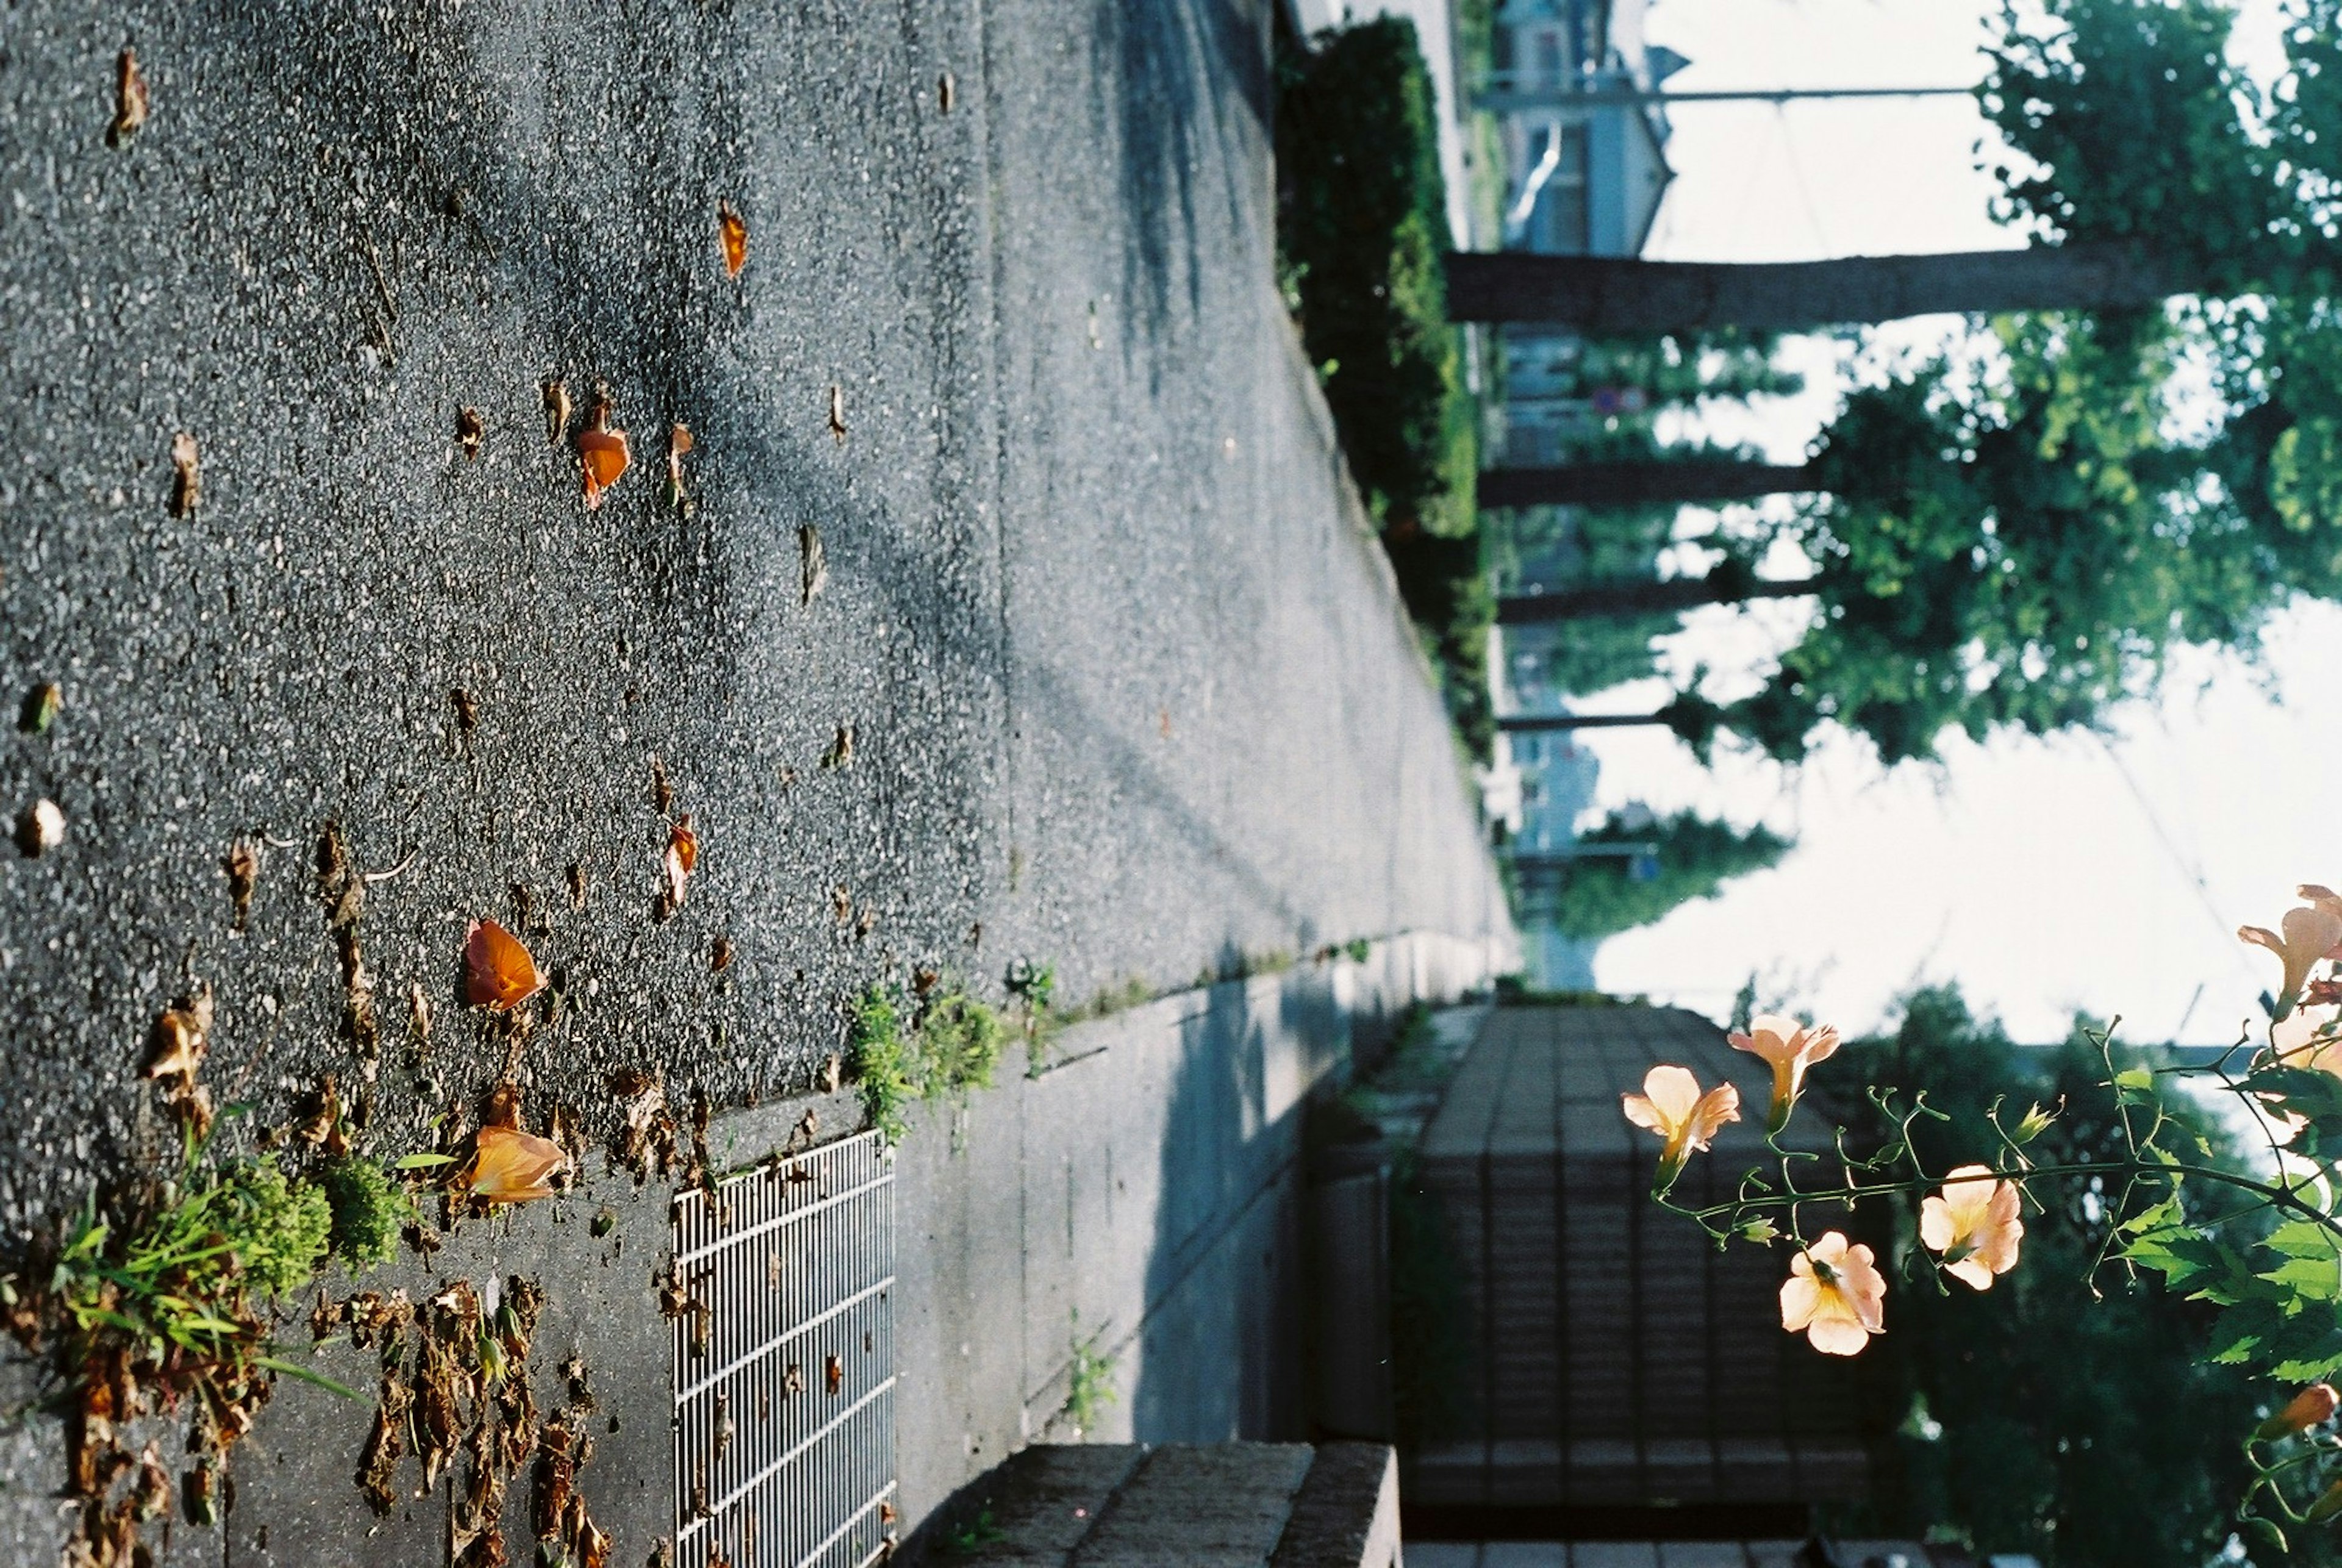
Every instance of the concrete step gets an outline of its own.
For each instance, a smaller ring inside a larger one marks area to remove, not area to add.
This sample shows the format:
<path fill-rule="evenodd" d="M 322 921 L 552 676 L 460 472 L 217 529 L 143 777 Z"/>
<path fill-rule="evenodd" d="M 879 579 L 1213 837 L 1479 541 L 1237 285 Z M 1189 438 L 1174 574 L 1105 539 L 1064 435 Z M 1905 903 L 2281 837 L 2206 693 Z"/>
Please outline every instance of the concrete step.
<path fill-rule="evenodd" d="M 976 1517 L 945 1535 L 945 1552 L 955 1559 L 995 1568 L 1398 1568 L 1396 1466 L 1391 1448 L 1367 1443 L 1303 1444 L 1229 1443 L 1206 1445 L 1046 1444 L 1028 1447 L 996 1469 Z"/>

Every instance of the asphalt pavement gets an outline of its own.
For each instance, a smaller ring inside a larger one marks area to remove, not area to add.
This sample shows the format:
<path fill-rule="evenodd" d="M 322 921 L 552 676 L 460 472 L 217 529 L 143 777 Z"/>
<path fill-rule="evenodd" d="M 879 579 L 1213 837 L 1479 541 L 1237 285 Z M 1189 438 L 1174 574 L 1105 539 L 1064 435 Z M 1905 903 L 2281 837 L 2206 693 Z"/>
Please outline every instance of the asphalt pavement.
<path fill-rule="evenodd" d="M 0 681 L 9 700 L 56 682 L 55 722 L 0 735 L 0 807 L 56 803 L 63 841 L 0 859 L 0 1233 L 39 1223 L 169 1143 L 137 1068 L 154 1016 L 195 978 L 218 995 L 207 1080 L 268 1126 L 326 1071 L 363 1078 L 315 855 L 329 821 L 368 880 L 357 930 L 385 1044 L 368 1100 L 368 1147 L 395 1153 L 504 1066 L 455 989 L 466 923 L 492 915 L 524 934 L 563 1002 L 522 1053 L 533 1114 L 558 1098 L 596 1122 L 613 1068 L 651 1063 L 726 1106 L 807 1087 L 843 1039 L 843 1004 L 876 978 L 925 965 L 962 973 L 992 994 L 1012 960 L 1052 961 L 1071 997 L 1136 976 L 1166 990 L 1254 956 L 1408 931 L 1506 939 L 1504 908 L 1429 678 L 1354 500 L 1275 290 L 1265 0 L 666 2 L 620 6 L 23 3 L 0 16 Z M 601 387 L 634 464 L 589 511 L 571 443 Z M 669 819 L 687 814 L 703 849 L 680 909 L 661 911 Z M 125 44 L 150 89 L 145 125 L 109 146 Z M 239 841 L 258 853 L 245 930 L 224 860 Z M 726 276 L 718 204 L 745 223 L 746 265 Z M 547 440 L 545 382 L 572 401 L 564 441 Z M 172 458 L 185 432 L 201 465 L 191 507 Z M 419 985 L 435 1021 L 416 1051 L 409 998 Z M 692 434 L 671 494 L 668 430 Z"/>

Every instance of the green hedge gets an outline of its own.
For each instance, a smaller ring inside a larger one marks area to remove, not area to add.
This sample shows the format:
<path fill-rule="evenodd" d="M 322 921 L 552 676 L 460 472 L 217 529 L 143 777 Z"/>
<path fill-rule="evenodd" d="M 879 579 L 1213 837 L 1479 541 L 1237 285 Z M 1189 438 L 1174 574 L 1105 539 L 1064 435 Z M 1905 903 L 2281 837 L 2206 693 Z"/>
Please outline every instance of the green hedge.
<path fill-rule="evenodd" d="M 1446 319 L 1442 260 L 1448 236 L 1433 88 L 1410 22 L 1385 16 L 1320 36 L 1312 55 L 1288 49 L 1281 57 L 1276 134 L 1283 274 L 1354 475 L 1383 531 L 1407 604 L 1440 668 L 1459 730 L 1475 754 L 1486 757 L 1493 740 L 1484 660 L 1493 605 L 1480 566 L 1473 489 L 1477 469 L 1476 410 L 1462 382 L 1459 335 Z"/>

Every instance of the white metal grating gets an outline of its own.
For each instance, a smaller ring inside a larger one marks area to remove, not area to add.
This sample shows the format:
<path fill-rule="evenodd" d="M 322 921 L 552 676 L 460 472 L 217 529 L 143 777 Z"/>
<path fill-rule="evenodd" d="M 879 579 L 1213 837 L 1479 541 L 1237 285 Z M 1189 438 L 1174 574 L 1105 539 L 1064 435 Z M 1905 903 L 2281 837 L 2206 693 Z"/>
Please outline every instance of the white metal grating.
<path fill-rule="evenodd" d="M 722 1180 L 713 1198 L 696 1189 L 678 1195 L 674 1211 L 675 1253 L 690 1303 L 675 1323 L 674 1355 L 678 1568 L 860 1568 L 889 1554 L 896 1487 L 891 1293 L 895 1283 L 892 1157 L 875 1133 L 866 1133 Z"/>

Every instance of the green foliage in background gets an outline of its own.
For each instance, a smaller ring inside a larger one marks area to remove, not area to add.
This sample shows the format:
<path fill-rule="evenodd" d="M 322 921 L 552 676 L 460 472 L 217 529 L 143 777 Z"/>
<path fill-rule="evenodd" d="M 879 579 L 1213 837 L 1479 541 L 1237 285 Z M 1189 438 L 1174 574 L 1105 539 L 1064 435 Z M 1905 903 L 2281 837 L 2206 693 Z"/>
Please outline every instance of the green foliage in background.
<path fill-rule="evenodd" d="M 1588 857 L 1574 863 L 1555 906 L 1554 921 L 1565 935 L 1578 939 L 1597 939 L 1658 921 L 1682 904 L 1715 896 L 1728 879 L 1774 866 L 1793 844 L 1761 825 L 1742 830 L 1686 810 L 1630 828 L 1616 814 L 1577 840 L 1580 845 L 1653 844 L 1657 874 L 1647 880 L 1636 881 L 1626 858 Z"/>
<path fill-rule="evenodd" d="M 2107 1241 L 2108 1201 L 2075 1183 L 2037 1183 L 2035 1193 L 2054 1206 L 2026 1210 L 2025 1263 L 1985 1293 L 1936 1285 L 1907 1208 L 1883 1261 L 1892 1287 L 1885 1333 L 1869 1348 L 1867 1394 L 1876 1442 L 1872 1502 L 1836 1520 L 1840 1533 L 1949 1537 L 1980 1553 L 2032 1553 L 2050 1568 L 2197 1568 L 2217 1560 L 2231 1533 L 2245 1474 L 2236 1444 L 2268 1401 L 2239 1368 L 2205 1363 L 2210 1309 L 2169 1297 L 2150 1276 L 2134 1278 L 2119 1263 L 2097 1273 L 2098 1301 L 2087 1282 Z M 1983 1116 L 1997 1099 L 2008 1126 L 2033 1104 L 2066 1110 L 2027 1152 L 2044 1164 L 2116 1158 L 2123 1152 L 2097 1051 L 2080 1034 L 2056 1051 L 2017 1048 L 1995 1023 L 1975 1017 L 1956 990 L 1942 987 L 1912 994 L 1892 1036 L 1848 1045 L 1826 1068 L 1829 1082 L 1927 1088 L 1929 1105 L 1953 1114 L 1951 1123 L 1918 1122 L 1912 1135 L 1932 1170 L 1971 1161 L 2005 1164 Z M 2179 1094 L 2164 1101 L 2224 1164 L 2237 1160 L 2215 1118 Z M 1866 1104 L 1856 1135 L 1882 1140 L 1890 1131 Z"/>
<path fill-rule="evenodd" d="M 1446 321 L 1442 257 L 1450 244 L 1433 90 L 1409 21 L 1381 17 L 1319 35 L 1311 53 L 1292 46 L 1280 53 L 1276 118 L 1280 269 L 1354 476 L 1386 539 L 1403 596 L 1440 674 L 1459 733 L 1474 755 L 1486 759 L 1494 742 L 1484 656 L 1494 606 L 1482 576 L 1473 496 L 1478 466 L 1477 406 L 1464 386 L 1460 334 Z"/>

